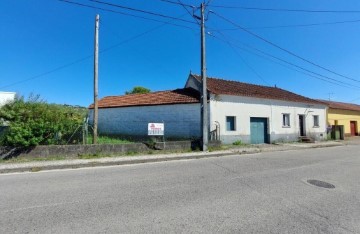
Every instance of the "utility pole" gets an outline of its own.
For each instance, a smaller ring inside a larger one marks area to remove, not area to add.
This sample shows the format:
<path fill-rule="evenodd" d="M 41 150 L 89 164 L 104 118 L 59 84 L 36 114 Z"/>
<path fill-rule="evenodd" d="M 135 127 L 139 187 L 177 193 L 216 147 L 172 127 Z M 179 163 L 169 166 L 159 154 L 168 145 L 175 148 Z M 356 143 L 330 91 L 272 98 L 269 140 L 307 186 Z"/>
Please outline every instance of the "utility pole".
<path fill-rule="evenodd" d="M 201 97 L 201 113 L 202 121 L 201 119 L 202 127 L 202 151 L 207 151 L 208 149 L 208 113 L 207 92 L 207 87 L 206 66 L 206 58 L 205 37 L 205 3 L 202 3 L 201 6 L 201 84 L 202 88 Z"/>
<path fill-rule="evenodd" d="M 98 118 L 98 60 L 99 44 L 98 39 L 99 41 L 99 18 L 100 20 L 99 14 L 96 15 L 95 24 L 95 35 L 94 54 L 94 104 L 93 133 L 93 144 L 97 144 L 97 136 Z"/>

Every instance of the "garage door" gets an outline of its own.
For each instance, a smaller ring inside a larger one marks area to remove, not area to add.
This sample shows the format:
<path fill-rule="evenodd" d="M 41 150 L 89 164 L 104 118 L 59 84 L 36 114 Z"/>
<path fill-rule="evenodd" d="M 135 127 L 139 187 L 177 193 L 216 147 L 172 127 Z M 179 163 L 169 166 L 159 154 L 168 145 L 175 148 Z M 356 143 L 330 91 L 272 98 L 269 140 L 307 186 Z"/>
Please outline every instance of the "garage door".
<path fill-rule="evenodd" d="M 258 144 L 267 143 L 267 134 L 268 136 L 267 129 L 267 118 L 256 118 L 252 117 L 251 119 L 250 117 L 251 135 L 251 143 L 254 144 Z"/>

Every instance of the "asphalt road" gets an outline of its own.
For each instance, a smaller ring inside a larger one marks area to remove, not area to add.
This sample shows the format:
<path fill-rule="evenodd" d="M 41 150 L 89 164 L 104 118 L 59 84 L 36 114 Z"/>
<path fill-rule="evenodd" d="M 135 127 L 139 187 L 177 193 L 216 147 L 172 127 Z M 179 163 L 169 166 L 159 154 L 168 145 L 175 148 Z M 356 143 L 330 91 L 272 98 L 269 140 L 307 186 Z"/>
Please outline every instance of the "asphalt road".
<path fill-rule="evenodd" d="M 278 152 L 183 161 L 177 161 L 136 165 L 108 167 L 15 174 L 0 175 L 0 233 L 360 233 L 360 145 L 347 146 L 296 151 Z M 306 183 L 308 179 L 322 180 L 335 185 L 334 189 L 321 188 Z"/>

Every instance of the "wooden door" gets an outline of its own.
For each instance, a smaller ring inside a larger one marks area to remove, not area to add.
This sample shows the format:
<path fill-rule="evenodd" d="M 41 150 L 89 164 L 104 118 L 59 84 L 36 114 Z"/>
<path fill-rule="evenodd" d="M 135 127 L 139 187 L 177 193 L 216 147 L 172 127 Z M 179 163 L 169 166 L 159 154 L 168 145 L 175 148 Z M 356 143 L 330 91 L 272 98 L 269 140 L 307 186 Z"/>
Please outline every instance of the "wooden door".
<path fill-rule="evenodd" d="M 355 121 L 350 121 L 350 124 L 351 136 L 356 136 L 357 134 L 357 122 Z"/>

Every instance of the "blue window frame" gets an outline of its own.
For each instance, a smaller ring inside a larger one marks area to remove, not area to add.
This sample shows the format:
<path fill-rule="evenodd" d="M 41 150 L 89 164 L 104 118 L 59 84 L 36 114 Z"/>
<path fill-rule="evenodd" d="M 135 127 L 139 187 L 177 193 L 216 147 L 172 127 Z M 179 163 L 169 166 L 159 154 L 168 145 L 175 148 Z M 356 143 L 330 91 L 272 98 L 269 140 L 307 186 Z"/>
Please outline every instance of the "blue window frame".
<path fill-rule="evenodd" d="M 234 131 L 236 130 L 235 121 L 236 120 L 235 116 L 226 116 L 226 130 L 229 131 Z"/>

